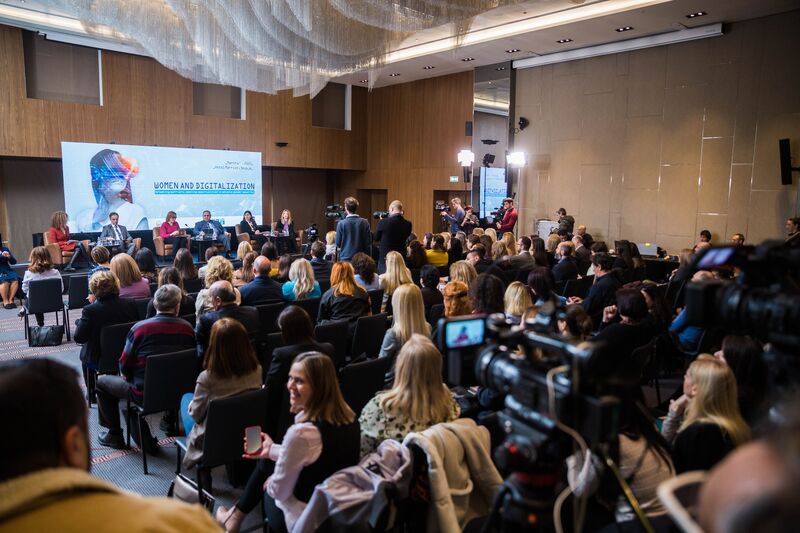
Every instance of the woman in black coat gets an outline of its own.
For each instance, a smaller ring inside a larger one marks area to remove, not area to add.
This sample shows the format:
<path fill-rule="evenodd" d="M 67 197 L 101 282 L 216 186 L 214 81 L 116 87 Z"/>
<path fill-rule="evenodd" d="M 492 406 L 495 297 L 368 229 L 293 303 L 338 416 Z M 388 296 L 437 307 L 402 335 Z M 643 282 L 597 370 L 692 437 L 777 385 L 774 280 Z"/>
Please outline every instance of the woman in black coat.
<path fill-rule="evenodd" d="M 243 218 L 239 225 L 241 232 L 246 233 L 251 241 L 256 241 L 260 247 L 266 241 L 266 237 L 262 235 L 260 230 L 258 229 L 258 225 L 256 219 L 252 215 L 251 211 L 248 210 L 243 213 Z"/>

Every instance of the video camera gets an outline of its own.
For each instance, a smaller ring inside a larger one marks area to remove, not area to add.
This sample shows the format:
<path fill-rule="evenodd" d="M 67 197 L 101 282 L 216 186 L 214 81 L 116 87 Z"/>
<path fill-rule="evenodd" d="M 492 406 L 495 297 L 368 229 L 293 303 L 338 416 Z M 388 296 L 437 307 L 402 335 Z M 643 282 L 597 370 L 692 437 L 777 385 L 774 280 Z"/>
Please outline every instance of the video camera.
<path fill-rule="evenodd" d="M 331 205 L 326 206 L 324 215 L 327 220 L 340 220 L 345 218 L 345 211 L 343 207 L 339 204 L 335 204 Z"/>
<path fill-rule="evenodd" d="M 436 211 L 445 212 L 449 212 L 450 210 L 450 206 L 448 202 L 446 201 L 440 200 L 436 200 L 434 203 L 434 210 Z"/>
<path fill-rule="evenodd" d="M 307 243 L 311 244 L 315 242 L 318 238 L 319 232 L 316 223 L 312 223 L 304 232 L 306 239 Z"/>
<path fill-rule="evenodd" d="M 383 219 L 388 217 L 389 215 L 388 211 L 374 211 L 372 215 L 374 219 L 378 220 Z"/>

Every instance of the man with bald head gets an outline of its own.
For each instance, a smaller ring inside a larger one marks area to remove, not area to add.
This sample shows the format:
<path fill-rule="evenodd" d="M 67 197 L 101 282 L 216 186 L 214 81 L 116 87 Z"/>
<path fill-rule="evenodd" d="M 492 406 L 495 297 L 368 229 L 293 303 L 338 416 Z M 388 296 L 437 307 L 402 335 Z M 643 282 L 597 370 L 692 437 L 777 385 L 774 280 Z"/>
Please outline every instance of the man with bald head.
<path fill-rule="evenodd" d="M 399 200 L 393 200 L 389 206 L 389 216 L 379 222 L 374 236 L 374 240 L 379 243 L 379 250 L 378 273 L 384 273 L 386 269 L 385 260 L 387 254 L 391 251 L 396 251 L 405 257 L 406 253 L 405 247 L 406 241 L 412 231 L 412 223 L 404 218 L 403 206 Z"/>
<path fill-rule="evenodd" d="M 251 341 L 255 341 L 259 327 L 259 316 L 256 308 L 246 305 L 236 305 L 236 295 L 232 285 L 229 281 L 221 280 L 212 284 L 208 293 L 208 299 L 214 309 L 202 315 L 198 318 L 195 330 L 198 351 L 198 355 L 202 360 L 209 342 L 211 329 L 214 323 L 221 318 L 231 318 L 240 321 L 247 331 Z"/>
<path fill-rule="evenodd" d="M 241 304 L 248 306 L 255 306 L 264 304 L 282 302 L 283 298 L 281 284 L 268 277 L 272 267 L 270 260 L 263 256 L 256 257 L 253 267 L 255 276 L 252 281 L 239 288 L 241 296 Z"/>
<path fill-rule="evenodd" d="M 577 228 L 575 235 L 580 236 L 582 239 L 583 244 L 587 249 L 591 249 L 591 246 L 594 242 L 593 237 L 587 233 L 586 225 L 580 223 Z"/>

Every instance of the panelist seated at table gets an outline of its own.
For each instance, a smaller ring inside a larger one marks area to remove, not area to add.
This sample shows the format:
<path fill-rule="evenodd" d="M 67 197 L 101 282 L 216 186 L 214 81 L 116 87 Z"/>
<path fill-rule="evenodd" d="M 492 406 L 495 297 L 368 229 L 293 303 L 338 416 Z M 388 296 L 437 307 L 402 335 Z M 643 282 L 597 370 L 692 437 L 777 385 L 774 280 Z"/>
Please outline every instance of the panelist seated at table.
<path fill-rule="evenodd" d="M 125 250 L 131 256 L 135 250 L 135 246 L 125 226 L 119 225 L 119 215 L 115 212 L 109 213 L 110 224 L 103 226 L 101 234 L 99 238 L 100 241 L 119 241 L 122 243 L 121 248 Z"/>
<path fill-rule="evenodd" d="M 185 235 L 177 221 L 177 214 L 173 211 L 169 211 L 166 216 L 165 222 L 162 223 L 159 229 L 159 235 L 162 239 L 165 245 L 172 245 L 173 257 L 179 249 L 186 248 L 187 240 Z"/>
<path fill-rule="evenodd" d="M 287 242 L 287 251 L 292 253 L 296 252 L 295 233 L 294 224 L 290 210 L 284 209 L 281 214 L 280 219 L 274 223 L 273 228 L 276 233 L 281 233 L 293 238 Z"/>
<path fill-rule="evenodd" d="M 256 220 L 252 215 L 251 211 L 248 210 L 244 212 L 242 221 L 240 223 L 240 231 L 247 234 L 250 240 L 255 241 L 260 245 L 263 245 L 267 238 L 262 233 Z"/>
<path fill-rule="evenodd" d="M 230 243 L 227 235 L 222 225 L 217 221 L 211 219 L 211 212 L 207 210 L 202 215 L 203 219 L 195 224 L 193 231 L 193 235 L 202 238 L 212 237 L 212 239 L 221 243 L 225 251 L 226 255 L 230 252 Z M 201 237 L 201 233 L 204 235 Z"/>

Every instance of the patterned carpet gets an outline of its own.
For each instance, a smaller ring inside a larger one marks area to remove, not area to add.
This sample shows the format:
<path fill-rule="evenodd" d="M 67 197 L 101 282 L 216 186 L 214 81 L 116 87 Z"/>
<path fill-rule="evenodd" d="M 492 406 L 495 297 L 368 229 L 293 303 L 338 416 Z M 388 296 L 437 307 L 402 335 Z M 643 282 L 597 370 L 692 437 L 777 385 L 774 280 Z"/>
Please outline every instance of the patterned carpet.
<path fill-rule="evenodd" d="M 94 403 L 89 412 L 89 426 L 92 449 L 91 469 L 93 474 L 130 491 L 149 496 L 165 496 L 175 475 L 176 459 L 176 448 L 173 437 L 168 437 L 158 428 L 159 414 L 147 418 L 152 432 L 159 440 L 160 453 L 156 456 L 148 456 L 148 475 L 143 474 L 141 453 L 139 449 L 118 450 L 98 445 L 97 436 L 103 430 L 98 423 L 97 407 Z M 80 374 L 79 346 L 72 341 L 66 342 L 66 335 L 61 346 L 35 348 L 29 347 L 24 337 L 23 319 L 16 316 L 19 309 L 11 310 L 0 309 L 0 363 L 13 360 L 46 357 L 59 361 L 72 367 Z M 226 478 L 225 469 L 221 467 L 213 471 L 213 491 L 218 503 L 228 506 L 241 494 L 241 487 L 233 488 Z M 259 515 L 257 511 L 250 514 L 243 530 L 259 530 Z M 49 313 L 45 319 L 45 324 L 55 324 L 55 313 Z M 81 315 L 79 310 L 73 312 L 70 317 L 73 323 Z M 31 322 L 35 325 L 35 319 L 31 316 Z M 123 429 L 126 421 L 122 417 Z M 85 389 L 81 378 L 81 387 Z"/>

